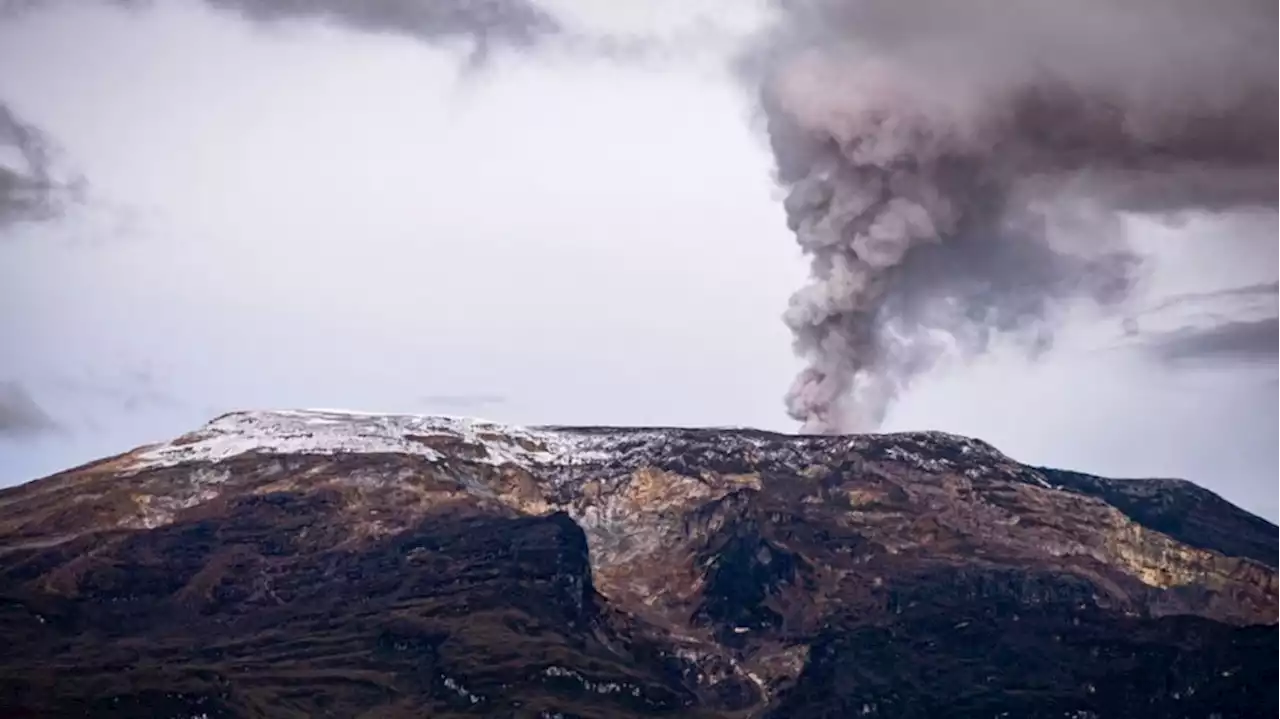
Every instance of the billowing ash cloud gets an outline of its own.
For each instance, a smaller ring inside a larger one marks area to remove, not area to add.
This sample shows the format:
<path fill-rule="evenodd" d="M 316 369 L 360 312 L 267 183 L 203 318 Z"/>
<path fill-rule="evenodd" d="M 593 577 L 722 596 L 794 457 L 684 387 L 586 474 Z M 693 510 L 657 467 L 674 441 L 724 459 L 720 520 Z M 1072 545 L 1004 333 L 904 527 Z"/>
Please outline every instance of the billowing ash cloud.
<path fill-rule="evenodd" d="M 780 26 L 755 58 L 762 82 L 762 99 L 779 180 L 789 191 L 785 204 L 789 225 L 812 262 L 811 282 L 794 294 L 784 318 L 807 365 L 786 396 L 788 412 L 811 433 L 875 429 L 898 393 L 944 351 L 980 352 L 996 333 L 1010 334 L 1043 349 L 1053 340 L 1054 317 L 1066 303 L 1085 299 L 1106 308 L 1126 298 L 1140 259 L 1125 243 L 1119 211 L 1170 214 L 1275 205 L 1277 193 L 1277 5 L 1259 0 L 968 0 L 785 0 L 779 4 Z"/>
<path fill-rule="evenodd" d="M 55 172 L 52 146 L 46 136 L 36 127 L 23 121 L 4 103 L 0 101 L 0 233 L 13 224 L 22 221 L 47 219 L 57 215 L 75 194 L 76 186 L 57 176 Z"/>

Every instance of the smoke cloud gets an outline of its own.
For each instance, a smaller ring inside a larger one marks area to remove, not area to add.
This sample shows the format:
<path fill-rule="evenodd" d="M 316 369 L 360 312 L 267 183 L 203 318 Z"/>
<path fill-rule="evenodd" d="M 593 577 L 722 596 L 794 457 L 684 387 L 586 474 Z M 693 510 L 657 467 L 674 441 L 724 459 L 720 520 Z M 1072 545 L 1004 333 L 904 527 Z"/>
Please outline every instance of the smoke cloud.
<path fill-rule="evenodd" d="M 752 57 L 780 183 L 787 188 L 787 221 L 811 263 L 811 280 L 793 296 L 783 319 L 794 333 L 796 353 L 808 364 L 786 395 L 787 410 L 810 433 L 875 430 L 898 394 L 944 354 L 981 352 L 997 334 L 1021 339 L 1036 351 L 1052 344 L 1055 320 L 1071 302 L 1088 301 L 1104 309 L 1121 303 L 1134 285 L 1140 258 L 1124 241 L 1124 211 L 1165 216 L 1275 206 L 1277 191 L 1277 5 L 1257 0 L 1086 0 L 1069 4 L 1046 0 L 798 0 L 779 3 L 780 24 Z"/>

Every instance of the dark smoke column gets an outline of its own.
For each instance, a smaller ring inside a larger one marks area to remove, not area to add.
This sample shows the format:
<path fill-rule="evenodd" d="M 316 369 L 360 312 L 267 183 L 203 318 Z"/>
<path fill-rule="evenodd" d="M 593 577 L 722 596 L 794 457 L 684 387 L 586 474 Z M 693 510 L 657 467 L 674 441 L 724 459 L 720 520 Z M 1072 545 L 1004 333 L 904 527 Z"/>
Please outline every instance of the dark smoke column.
<path fill-rule="evenodd" d="M 811 262 L 810 282 L 794 294 L 783 318 L 795 336 L 795 351 L 807 364 L 786 395 L 787 410 L 810 433 L 874 431 L 901 390 L 944 355 L 980 353 L 998 332 L 1041 349 L 1052 341 L 1054 320 L 1069 303 L 1086 299 L 1106 309 L 1127 297 L 1139 259 L 1126 246 L 1120 212 L 1217 212 L 1276 203 L 1276 4 L 1245 0 L 1204 3 L 1187 0 L 1087 0 L 1069 5 L 1038 0 L 950 2 L 943 0 L 819 0 L 779 3 L 782 22 L 763 50 L 762 97 L 789 225 Z"/>

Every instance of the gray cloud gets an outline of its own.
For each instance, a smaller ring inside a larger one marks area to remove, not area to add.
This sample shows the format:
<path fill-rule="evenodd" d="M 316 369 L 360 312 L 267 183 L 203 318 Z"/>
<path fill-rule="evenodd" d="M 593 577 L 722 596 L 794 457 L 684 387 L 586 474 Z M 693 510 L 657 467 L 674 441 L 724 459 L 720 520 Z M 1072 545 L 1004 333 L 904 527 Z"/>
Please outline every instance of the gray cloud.
<path fill-rule="evenodd" d="M 36 402 L 22 385 L 15 381 L 0 382 L 0 437 L 21 437 L 40 434 L 57 430 L 58 425 Z"/>
<path fill-rule="evenodd" d="M 1226 302 L 1246 302 L 1263 301 L 1273 305 L 1280 296 L 1280 281 L 1270 281 L 1206 292 L 1182 293 L 1165 299 L 1147 310 L 1146 315 L 1163 311 L 1190 308 L 1194 309 Z"/>
<path fill-rule="evenodd" d="M 24 121 L 4 103 L 0 101 L 0 233 L 16 222 L 43 220 L 59 215 L 69 202 L 76 198 L 81 188 L 78 183 L 58 176 L 55 166 L 55 150 L 49 138 L 37 127 Z"/>
<path fill-rule="evenodd" d="M 311 19 L 331 22 L 364 31 L 394 33 L 427 40 L 461 36 L 502 38 L 518 43 L 528 43 L 542 35 L 559 31 L 559 23 L 535 3 L 528 0 L 319 0 L 310 1 L 285 0 L 202 0 L 209 6 L 237 13 L 250 20 L 270 22 L 293 19 Z M 18 16 L 32 11 L 54 8 L 63 0 L 0 0 L 0 18 Z M 131 9 L 145 9 L 165 0 L 99 0 L 103 3 Z"/>
<path fill-rule="evenodd" d="M 1172 331 L 1146 335 L 1142 340 L 1143 349 L 1162 361 L 1172 363 L 1214 363 L 1247 361 L 1276 362 L 1280 354 L 1280 318 L 1271 317 L 1257 320 L 1230 321 L 1205 327 L 1189 326 Z"/>
<path fill-rule="evenodd" d="M 0 97 L 0 237 L 12 225 L 20 222 L 48 220 L 61 215 L 69 203 L 78 200 L 84 191 L 84 179 L 79 177 L 67 178 L 57 168 L 58 153 L 52 140 L 41 129 L 20 116 Z M 0 22 L 45 5 L 45 0 L 0 0 Z"/>
<path fill-rule="evenodd" d="M 1280 354 L 1277 344 L 1277 301 L 1280 296 L 1280 283 L 1273 281 L 1249 284 L 1212 291 L 1182 293 L 1168 297 L 1138 314 L 1124 319 L 1124 329 L 1128 345 L 1163 363 L 1178 366 L 1235 363 L 1246 361 L 1275 363 Z M 1164 329 L 1151 329 L 1152 324 Z"/>
<path fill-rule="evenodd" d="M 529 48 L 562 31 L 561 22 L 530 0 L 203 0 L 207 5 L 254 22 L 272 23 L 295 20 L 324 22 L 365 32 L 394 34 L 433 43 L 462 39 L 471 41 L 471 64 L 483 63 L 494 46 Z M 56 6 L 59 0 L 0 0 L 0 19 Z M 106 3 L 128 9 L 145 9 L 160 0 L 102 0 Z"/>
<path fill-rule="evenodd" d="M 56 180 L 54 168 L 55 150 L 52 142 L 42 130 L 22 118 L 0 97 L 0 236 L 12 225 L 19 222 L 50 219 L 60 214 L 76 188 L 75 184 Z M 0 22 L 45 5 L 44 0 L 0 0 Z"/>
<path fill-rule="evenodd" d="M 276 22 L 294 20 L 316 20 L 365 32 L 395 34 L 434 44 L 465 40 L 471 43 L 468 67 L 483 66 L 495 49 L 504 48 L 525 51 L 548 48 L 586 58 L 602 58 L 620 62 L 637 63 L 662 58 L 697 56 L 710 46 L 722 50 L 736 44 L 735 32 L 709 18 L 692 27 L 660 36 L 643 32 L 609 33 L 571 26 L 550 9 L 534 0 L 318 0 L 310 3 L 293 0 L 203 0 L 210 6 L 235 13 L 254 22 Z M 127 5 L 136 0 L 117 0 Z"/>
<path fill-rule="evenodd" d="M 562 30 L 560 23 L 550 14 L 527 0 L 334 0 L 299 2 L 295 0 L 204 0 L 211 6 L 236 13 L 252 21 L 273 22 L 287 20 L 321 20 L 363 31 L 397 34 L 429 42 L 438 42 L 449 39 L 466 38 L 473 42 L 473 62 L 482 61 L 493 46 L 530 47 Z"/>
<path fill-rule="evenodd" d="M 816 0 L 780 3 L 781 23 L 743 66 L 758 82 L 779 180 L 788 190 L 787 221 L 811 261 L 811 282 L 794 295 L 784 318 L 807 365 L 787 395 L 788 412 L 811 432 L 875 429 L 898 394 L 945 351 L 981 352 L 996 332 L 1023 338 L 1037 351 L 1051 344 L 1057 317 L 1067 303 L 1082 300 L 1117 308 L 1133 287 L 1141 258 L 1127 243 L 1118 211 L 1160 215 L 1275 207 L 1277 166 L 1276 4 L 1252 0 L 1228 0 L 1211 4 L 1190 0 L 1096 0 L 1067 4 L 1041 0 Z"/>

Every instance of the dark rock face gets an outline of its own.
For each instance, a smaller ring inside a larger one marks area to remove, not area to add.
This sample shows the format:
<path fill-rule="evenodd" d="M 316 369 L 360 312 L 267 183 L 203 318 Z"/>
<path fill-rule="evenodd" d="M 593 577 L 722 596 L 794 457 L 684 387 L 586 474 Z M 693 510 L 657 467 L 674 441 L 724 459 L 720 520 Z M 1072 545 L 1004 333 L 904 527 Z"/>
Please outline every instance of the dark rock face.
<path fill-rule="evenodd" d="M 774 607 L 784 601 L 788 592 L 813 588 L 811 571 L 803 558 L 763 538 L 754 520 L 742 519 L 711 540 L 701 554 L 701 562 L 705 567 L 702 601 L 694 616 L 694 620 L 714 627 L 717 641 L 728 646 L 741 646 L 743 633 L 751 631 L 759 632 L 780 629 L 784 624 L 784 607 Z"/>
<path fill-rule="evenodd" d="M 1099 497 L 1144 526 L 1166 534 L 1190 546 L 1216 551 L 1229 556 L 1247 557 L 1275 569 L 1277 565 L 1276 526 L 1231 504 L 1215 494 L 1184 480 L 1153 479 L 1113 480 L 1075 472 L 1042 468 L 1038 471 L 1057 487 L 1082 494 Z"/>
<path fill-rule="evenodd" d="M 567 514 L 517 518 L 441 512 L 411 530 L 355 550 L 324 541 L 323 526 L 335 520 L 330 502 L 280 492 L 233 503 L 227 514 L 109 539 L 83 544 L 70 596 L 21 589 L 15 578 L 46 550 L 18 551 L 5 556 L 3 628 L 6 632 L 0 710 L 5 716 L 353 716 L 378 708 L 490 715 L 497 697 L 521 696 L 530 711 L 573 705 L 593 695 L 584 685 L 615 687 L 616 703 L 642 711 L 672 710 L 691 702 L 693 696 L 661 664 L 627 656 L 608 644 L 621 641 L 592 586 L 586 537 Z M 67 675 L 52 669 L 69 663 L 76 669 Z M 504 698 L 504 711 L 519 708 Z"/>
<path fill-rule="evenodd" d="M 1277 716 L 1276 528 L 1192 485 L 1126 482 L 1021 466 L 980 442 L 933 434 L 843 438 L 798 438 L 739 430 L 524 429 L 432 419 L 284 413 L 230 416 L 185 437 L 0 493 L 0 716 L 29 717 L 826 717 L 1235 718 Z"/>
<path fill-rule="evenodd" d="M 769 717 L 831 717 L 962 718 L 996 717 L 1121 719 L 1144 716 L 1168 718 L 1269 716 L 1278 709 L 1274 689 L 1276 636 L 1274 627 L 1228 627 L 1205 620 L 1185 617 L 1142 620 L 1112 616 L 1091 607 L 1077 608 L 1048 603 L 1016 612 L 984 611 L 982 606 L 960 601 L 955 606 L 917 605 L 885 625 L 868 625 L 846 620 L 826 627 L 811 647 L 809 661 L 794 687 L 784 692 Z"/>

